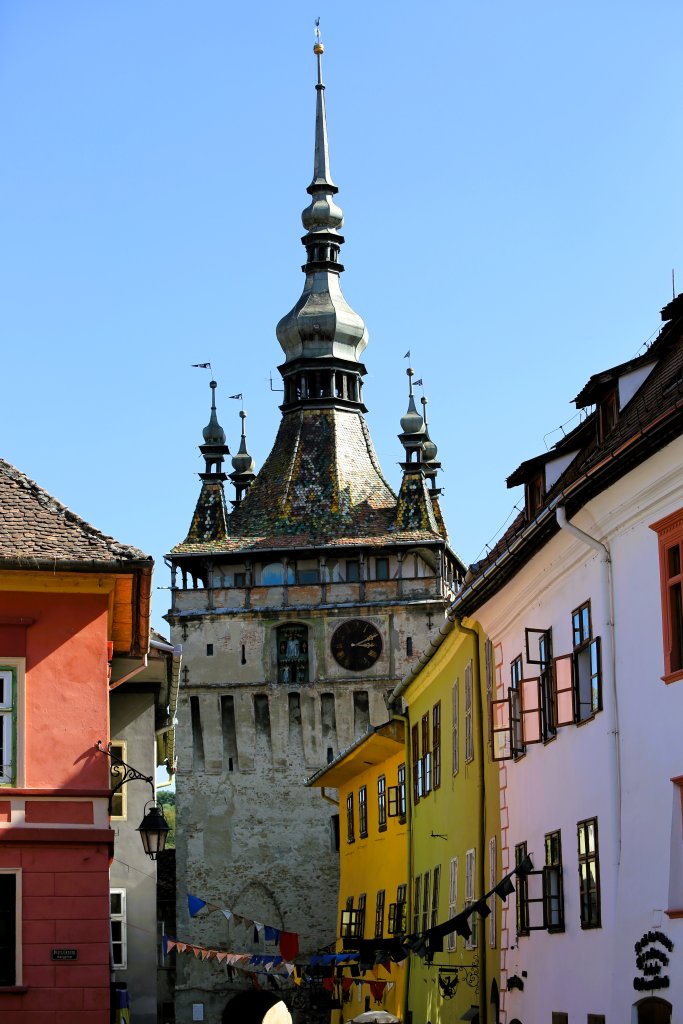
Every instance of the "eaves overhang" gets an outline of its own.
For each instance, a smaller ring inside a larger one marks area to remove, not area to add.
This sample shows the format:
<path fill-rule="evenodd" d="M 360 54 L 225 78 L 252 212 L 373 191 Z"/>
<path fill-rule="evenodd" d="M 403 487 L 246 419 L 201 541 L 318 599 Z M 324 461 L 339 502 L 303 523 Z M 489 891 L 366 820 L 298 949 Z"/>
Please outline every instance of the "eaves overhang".
<path fill-rule="evenodd" d="M 403 720 L 391 718 L 388 722 L 374 728 L 339 753 L 335 759 L 305 780 L 306 787 L 328 787 L 335 788 L 366 771 L 369 766 L 379 765 L 402 749 L 405 741 Z"/>

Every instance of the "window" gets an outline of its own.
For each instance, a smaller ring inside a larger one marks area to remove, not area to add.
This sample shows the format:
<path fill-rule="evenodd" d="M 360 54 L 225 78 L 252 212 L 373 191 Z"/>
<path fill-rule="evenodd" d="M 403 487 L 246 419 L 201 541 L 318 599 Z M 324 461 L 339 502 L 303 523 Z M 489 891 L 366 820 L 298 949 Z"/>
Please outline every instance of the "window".
<path fill-rule="evenodd" d="M 406 656 L 411 657 L 413 654 L 413 641 L 411 636 L 406 637 Z"/>
<path fill-rule="evenodd" d="M 413 932 L 417 933 L 420 929 L 420 903 L 422 879 L 421 875 L 416 875 L 414 881 L 413 904 Z"/>
<path fill-rule="evenodd" d="M 431 875 L 430 871 L 425 871 L 423 878 L 422 914 L 421 919 L 421 931 L 426 932 L 429 926 L 430 912 L 430 891 Z"/>
<path fill-rule="evenodd" d="M 422 730 L 422 773 L 423 779 L 422 790 L 422 794 L 426 796 L 431 791 L 432 785 L 432 766 L 430 736 L 430 729 L 429 712 L 422 716 L 421 724 Z"/>
<path fill-rule="evenodd" d="M 475 870 L 476 852 L 473 848 L 466 852 L 466 890 L 464 904 L 464 909 L 470 907 L 475 901 Z M 465 949 L 477 949 L 477 914 L 471 914 L 468 919 L 468 923 L 471 929 L 471 934 L 469 938 L 465 940 Z"/>
<path fill-rule="evenodd" d="M 367 803 L 367 790 L 366 786 L 361 786 L 358 794 L 359 820 L 359 832 L 360 838 L 366 838 L 368 834 Z"/>
<path fill-rule="evenodd" d="M 280 585 L 285 583 L 294 584 L 296 580 L 294 568 L 290 566 L 286 566 L 281 562 L 274 562 L 262 566 L 261 571 L 261 585 L 265 586 Z"/>
<path fill-rule="evenodd" d="M 600 642 L 599 638 L 592 639 L 590 602 L 586 602 L 572 613 L 575 685 L 574 685 L 575 719 L 579 723 L 591 717 L 602 708 Z"/>
<path fill-rule="evenodd" d="M 401 823 L 406 822 L 406 767 L 404 763 L 398 766 L 398 816 Z"/>
<path fill-rule="evenodd" d="M 19 940 L 21 895 L 21 873 L 14 871 L 0 871 L 0 986 L 13 986 L 21 984 L 21 948 Z"/>
<path fill-rule="evenodd" d="M 598 409 L 599 417 L 599 435 L 602 442 L 612 430 L 616 424 L 618 417 L 617 388 L 615 388 L 608 392 L 599 404 Z"/>
<path fill-rule="evenodd" d="M 589 720 L 602 709 L 601 638 L 592 636 L 590 600 L 572 612 L 573 654 L 554 657 L 554 689 L 557 727 Z"/>
<path fill-rule="evenodd" d="M 353 792 L 350 792 L 347 797 L 347 843 L 353 843 L 355 840 L 354 825 L 354 807 Z"/>
<path fill-rule="evenodd" d="M 580 905 L 580 913 L 581 927 L 585 929 L 601 926 L 600 889 L 599 876 L 598 833 L 597 817 L 578 822 L 577 826 Z"/>
<path fill-rule="evenodd" d="M 510 664 L 510 692 L 512 745 L 515 757 L 521 757 L 525 752 L 522 722 L 522 700 L 523 666 L 521 653 Z"/>
<path fill-rule="evenodd" d="M 380 775 L 378 779 L 377 787 L 378 791 L 378 827 L 380 831 L 385 831 L 387 827 L 387 808 L 386 785 L 386 779 L 384 775 Z"/>
<path fill-rule="evenodd" d="M 532 520 L 538 513 L 542 505 L 545 489 L 545 472 L 542 467 L 526 484 L 525 487 L 526 509 L 527 520 Z"/>
<path fill-rule="evenodd" d="M 111 798 L 111 809 L 110 814 L 112 818 L 127 819 L 127 786 L 122 786 Z M 120 768 L 116 773 L 116 765 L 112 760 L 110 763 L 110 789 L 113 789 L 120 784 L 123 778 L 124 769 Z M 121 760 L 126 760 L 126 743 L 123 741 L 112 741 L 110 747 L 112 755 Z"/>
<path fill-rule="evenodd" d="M 17 777 L 16 766 L 16 731 L 17 697 L 16 668 L 3 665 L 0 669 L 0 784 L 13 785 Z"/>
<path fill-rule="evenodd" d="M 587 1024 L 606 1024 L 606 1020 L 605 1015 L 599 1014 L 587 1013 Z"/>
<path fill-rule="evenodd" d="M 433 706 L 432 713 L 432 748 L 433 752 L 432 775 L 433 788 L 436 790 L 440 787 L 441 779 L 441 702 L 439 701 Z"/>
<path fill-rule="evenodd" d="M 541 739 L 545 742 L 553 738 L 557 732 L 555 708 L 552 647 L 552 630 L 526 629 L 526 660 L 531 665 L 538 665 L 540 669 L 539 690 Z"/>
<path fill-rule="evenodd" d="M 360 581 L 360 564 L 359 560 L 346 560 L 346 572 L 345 574 L 347 582 L 352 582 L 356 583 Z"/>
<path fill-rule="evenodd" d="M 127 969 L 126 898 L 126 889 L 111 889 L 110 894 L 111 947 L 112 959 L 112 969 Z"/>
<path fill-rule="evenodd" d="M 528 879 L 526 874 L 518 874 L 516 877 L 516 930 L 518 936 L 524 936 L 529 934 L 529 910 L 528 887 Z M 520 865 L 527 855 L 527 843 L 523 842 L 515 845 L 515 861 L 516 867 Z"/>
<path fill-rule="evenodd" d="M 375 932 L 375 938 L 380 938 L 383 936 L 384 924 L 385 897 L 385 890 L 378 890 L 376 897 Z"/>
<path fill-rule="evenodd" d="M 552 1012 L 551 1020 L 552 1024 L 569 1024 L 569 1018 L 567 1012 Z"/>
<path fill-rule="evenodd" d="M 353 897 L 347 897 L 346 906 L 341 915 L 340 938 L 352 938 L 357 937 L 358 931 L 358 911 L 353 909 Z"/>
<path fill-rule="evenodd" d="M 458 857 L 450 859 L 449 872 L 449 894 L 448 921 L 457 915 L 458 871 Z M 454 930 L 447 935 L 447 947 L 448 951 L 455 951 L 456 947 L 457 933 Z"/>
<path fill-rule="evenodd" d="M 388 928 L 389 934 L 396 934 L 405 932 L 407 925 L 406 904 L 407 886 L 404 884 L 397 886 L 396 902 L 391 904 L 389 908 L 389 917 Z"/>
<path fill-rule="evenodd" d="M 412 773 L 413 781 L 413 796 L 414 804 L 417 804 L 423 794 L 422 783 L 422 763 L 420 758 L 419 737 L 419 726 L 416 724 L 412 726 L 411 735 Z"/>
<path fill-rule="evenodd" d="M 658 534 L 664 661 L 664 681 L 668 683 L 683 677 L 683 509 L 650 526 Z"/>
<path fill-rule="evenodd" d="M 474 756 L 473 712 L 473 691 L 472 668 L 472 663 L 470 660 L 465 669 L 465 761 L 469 762 L 473 760 Z"/>
<path fill-rule="evenodd" d="M 495 835 L 489 839 L 489 890 L 492 890 L 496 886 L 498 878 L 497 869 L 497 841 Z M 495 948 L 497 939 L 496 932 L 496 927 L 497 903 L 495 894 L 489 898 L 489 907 L 490 913 L 488 918 L 489 926 L 489 944 L 491 948 Z"/>
<path fill-rule="evenodd" d="M 375 580 L 389 580 L 389 559 L 386 557 L 377 557 L 375 560 Z"/>
<path fill-rule="evenodd" d="M 433 871 L 432 892 L 431 916 L 430 927 L 435 928 L 438 923 L 438 914 L 440 890 L 440 865 L 436 865 Z"/>
<path fill-rule="evenodd" d="M 358 898 L 357 919 L 356 938 L 363 938 L 365 930 L 365 920 L 366 898 L 366 893 L 361 893 Z"/>
<path fill-rule="evenodd" d="M 546 925 L 549 932 L 559 932 L 564 931 L 564 911 L 561 844 L 561 834 L 559 830 L 546 834 L 545 839 L 544 897 L 545 902 L 544 911 Z"/>
<path fill-rule="evenodd" d="M 452 687 L 452 774 L 455 775 L 459 772 L 459 680 L 456 679 Z"/>
<path fill-rule="evenodd" d="M 234 572 L 234 588 L 244 588 L 246 585 L 246 572 Z"/>
<path fill-rule="evenodd" d="M 314 561 L 310 561 L 296 565 L 296 582 L 301 585 L 307 585 L 318 584 L 320 581 L 320 573 L 319 564 Z"/>
<path fill-rule="evenodd" d="M 309 676 L 308 641 L 308 630 L 306 626 L 300 625 L 285 625 L 277 628 L 277 674 L 278 682 L 286 684 L 308 682 Z"/>
<path fill-rule="evenodd" d="M 673 787 L 673 801 L 671 821 L 668 903 L 667 915 L 676 918 L 683 917 L 683 776 L 679 776 L 672 779 Z"/>

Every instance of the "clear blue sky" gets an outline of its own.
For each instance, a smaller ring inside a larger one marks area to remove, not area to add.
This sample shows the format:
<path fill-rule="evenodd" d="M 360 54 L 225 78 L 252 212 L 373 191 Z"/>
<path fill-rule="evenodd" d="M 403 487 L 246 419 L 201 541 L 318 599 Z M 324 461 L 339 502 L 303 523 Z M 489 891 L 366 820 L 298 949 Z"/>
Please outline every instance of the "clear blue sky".
<path fill-rule="evenodd" d="M 187 531 L 199 488 L 201 430 L 208 418 L 208 375 L 189 364 L 210 360 L 219 383 L 219 412 L 233 450 L 237 447 L 239 405 L 225 396 L 244 392 L 250 448 L 261 466 L 274 437 L 280 411 L 267 379 L 282 357 L 274 326 L 301 293 L 301 214 L 312 169 L 314 98 L 313 21 L 322 15 L 332 167 L 346 217 L 343 292 L 368 325 L 366 397 L 370 427 L 386 475 L 398 486 L 399 420 L 406 407 L 405 350 L 428 393 L 431 431 L 443 462 L 444 510 L 454 548 L 469 563 L 501 529 L 520 493 L 506 490 L 504 479 L 522 460 L 544 450 L 544 436 L 574 415 L 572 400 L 592 373 L 632 357 L 659 326 L 659 309 L 671 296 L 671 269 L 676 267 L 683 291 L 682 122 L 681 113 L 683 6 L 679 0 L 531 0 L 478 3 L 308 3 L 151 0 L 4 0 L 0 6 L 0 91 L 3 155 L 0 165 L 0 319 L 3 417 L 1 454 L 95 526 L 155 556 L 158 587 L 170 582 L 161 558 Z M 161 627 L 168 593 L 155 592 L 155 622 Z"/>

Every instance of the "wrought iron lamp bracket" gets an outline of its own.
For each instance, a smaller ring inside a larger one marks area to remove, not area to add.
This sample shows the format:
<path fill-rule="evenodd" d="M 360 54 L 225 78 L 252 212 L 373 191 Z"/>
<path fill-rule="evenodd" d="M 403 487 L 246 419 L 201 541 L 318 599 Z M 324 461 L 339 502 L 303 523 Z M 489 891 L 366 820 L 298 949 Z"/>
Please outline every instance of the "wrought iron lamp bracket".
<path fill-rule="evenodd" d="M 120 780 L 111 790 L 109 801 L 109 810 L 111 811 L 114 795 L 126 784 L 131 781 L 142 781 L 148 783 L 152 790 L 152 799 L 155 799 L 154 780 L 153 776 L 147 776 L 126 762 L 111 751 L 111 742 L 104 747 L 99 739 L 97 745 L 97 749 L 109 757 L 112 763 L 111 771 L 113 776 L 121 776 Z"/>

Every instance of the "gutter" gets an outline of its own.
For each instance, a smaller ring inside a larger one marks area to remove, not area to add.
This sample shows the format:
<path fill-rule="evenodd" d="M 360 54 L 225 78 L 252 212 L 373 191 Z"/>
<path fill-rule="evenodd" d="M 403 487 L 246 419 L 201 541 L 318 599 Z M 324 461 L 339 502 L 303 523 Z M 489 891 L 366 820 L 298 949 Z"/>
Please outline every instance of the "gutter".
<path fill-rule="evenodd" d="M 556 517 L 559 526 L 599 554 L 602 570 L 603 597 L 606 617 L 606 659 L 609 664 L 612 701 L 609 730 L 614 739 L 614 745 L 612 765 L 614 775 L 612 788 L 616 841 L 615 859 L 617 873 L 620 865 L 622 834 L 622 791 L 619 722 L 619 708 L 616 675 L 615 612 L 613 579 L 611 554 L 607 545 L 571 523 L 567 520 L 565 506 L 557 506 Z"/>

